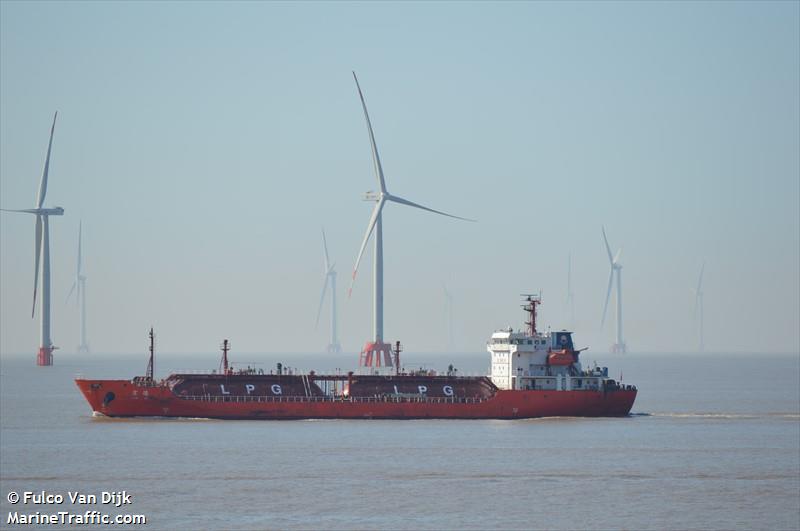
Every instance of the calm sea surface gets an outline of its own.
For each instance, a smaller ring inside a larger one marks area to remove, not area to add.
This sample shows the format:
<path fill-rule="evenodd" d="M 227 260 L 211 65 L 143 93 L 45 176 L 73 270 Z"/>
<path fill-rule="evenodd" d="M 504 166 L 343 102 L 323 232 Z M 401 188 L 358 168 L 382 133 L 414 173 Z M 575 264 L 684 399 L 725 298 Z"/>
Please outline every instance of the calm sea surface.
<path fill-rule="evenodd" d="M 631 417 L 618 419 L 547 419 L 504 421 L 294 421 L 122 420 L 95 418 L 72 381 L 74 376 L 127 378 L 144 372 L 146 357 L 57 354 L 54 368 L 35 368 L 34 357 L 4 357 L 0 366 L 0 528 L 40 528 L 7 525 L 8 512 L 42 513 L 100 511 L 109 514 L 145 514 L 148 524 L 141 529 L 686 529 L 800 529 L 800 355 L 698 355 L 588 354 L 582 359 L 608 366 L 610 375 L 639 386 L 639 394 Z M 132 504 L 119 509 L 105 505 L 38 506 L 8 503 L 8 492 L 43 491 L 54 493 L 124 491 L 133 494 Z M 347 365 L 355 357 L 247 355 L 244 360 L 268 369 L 276 362 L 318 371 Z M 464 373 L 486 371 L 487 354 L 432 355 L 406 355 L 405 367 L 423 364 L 441 369 L 453 362 Z M 218 366 L 217 356 L 163 356 L 157 358 L 156 375 L 165 376 L 170 369 L 207 369 Z"/>

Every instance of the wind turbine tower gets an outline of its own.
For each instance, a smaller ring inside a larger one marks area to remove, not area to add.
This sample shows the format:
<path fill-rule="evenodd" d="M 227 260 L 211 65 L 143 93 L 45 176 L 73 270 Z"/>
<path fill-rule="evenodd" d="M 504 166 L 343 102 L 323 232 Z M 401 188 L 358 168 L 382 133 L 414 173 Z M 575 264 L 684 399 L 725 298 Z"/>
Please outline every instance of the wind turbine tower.
<path fill-rule="evenodd" d="M 351 293 L 360 261 L 363 255 L 370 236 L 375 232 L 373 270 L 374 295 L 373 306 L 373 335 L 371 340 L 366 343 L 360 355 L 359 365 L 363 367 L 381 367 L 383 362 L 383 366 L 392 367 L 391 345 L 384 342 L 383 315 L 383 251 L 382 228 L 382 211 L 386 202 L 392 202 L 417 208 L 448 217 L 469 221 L 475 221 L 449 214 L 420 205 L 389 193 L 386 186 L 384 175 L 365 101 L 354 71 L 353 76 L 358 90 L 368 130 L 375 174 L 379 185 L 379 192 L 367 192 L 365 199 L 376 203 L 371 215 L 366 232 L 355 263 L 349 292 Z"/>
<path fill-rule="evenodd" d="M 445 312 L 447 323 L 448 340 L 447 345 L 448 352 L 452 353 L 454 349 L 453 319 L 453 297 L 447 287 L 443 285 L 443 290 L 445 301 Z"/>
<path fill-rule="evenodd" d="M 570 324 L 570 329 L 573 329 L 575 325 L 575 317 L 574 298 L 574 294 L 572 289 L 571 274 L 571 252 L 568 256 L 567 285 L 567 304 L 569 312 Z"/>
<path fill-rule="evenodd" d="M 62 216 L 65 210 L 61 207 L 44 208 L 43 204 L 46 196 L 50 158 L 57 113 L 56 111 L 53 119 L 44 167 L 42 174 L 35 208 L 17 210 L 1 209 L 10 212 L 19 212 L 32 214 L 36 216 L 35 233 L 35 259 L 33 301 L 31 318 L 35 316 L 36 301 L 39 276 L 41 271 L 42 283 L 42 288 L 40 314 L 40 344 L 37 356 L 37 366 L 49 366 L 53 364 L 53 352 L 56 348 L 52 342 L 50 332 L 50 260 L 49 237 L 49 216 Z"/>
<path fill-rule="evenodd" d="M 602 232 L 610 264 L 610 273 L 601 326 L 602 327 L 605 321 L 613 283 L 616 279 L 616 286 L 617 290 L 616 297 L 616 341 L 611 347 L 611 352 L 618 353 L 625 353 L 627 349 L 623 337 L 622 314 L 622 279 L 621 277 L 622 265 L 618 262 L 622 251 L 621 247 L 613 257 L 611 251 L 603 226 Z"/>
<path fill-rule="evenodd" d="M 76 298 L 76 302 L 79 308 L 80 342 L 77 348 L 77 352 L 82 353 L 89 353 L 89 348 L 86 337 L 86 302 L 85 293 L 86 277 L 83 271 L 82 264 L 82 223 L 79 223 L 79 232 L 76 277 L 67 298 L 68 301 L 72 294 L 77 288 Z"/>
<path fill-rule="evenodd" d="M 700 353 L 704 351 L 704 293 L 702 289 L 702 285 L 704 272 L 704 264 L 703 262 L 701 269 L 695 294 L 695 306 L 694 311 L 696 324 L 698 333 L 699 349 Z"/>
<path fill-rule="evenodd" d="M 331 353 L 337 353 L 341 352 L 341 346 L 338 339 L 337 318 L 336 293 L 336 277 L 335 264 L 330 265 L 326 241 L 325 233 L 323 229 L 322 233 L 324 257 L 325 278 L 316 320 L 318 326 L 324 301 L 328 288 L 330 288 L 331 309 L 330 322 L 330 336 L 327 351 Z"/>

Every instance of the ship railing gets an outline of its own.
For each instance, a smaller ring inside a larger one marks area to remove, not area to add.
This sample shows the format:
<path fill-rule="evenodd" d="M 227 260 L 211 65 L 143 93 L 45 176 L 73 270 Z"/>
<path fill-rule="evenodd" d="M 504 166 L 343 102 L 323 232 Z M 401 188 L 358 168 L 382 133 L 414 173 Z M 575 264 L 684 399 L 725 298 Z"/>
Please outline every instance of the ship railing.
<path fill-rule="evenodd" d="M 489 398 L 475 397 L 400 397 L 392 396 L 374 397 L 310 396 L 273 396 L 251 395 L 184 395 L 177 398 L 184 400 L 199 401 L 217 403 L 319 403 L 327 402 L 332 403 L 415 403 L 438 404 L 474 404 L 481 403 Z"/>

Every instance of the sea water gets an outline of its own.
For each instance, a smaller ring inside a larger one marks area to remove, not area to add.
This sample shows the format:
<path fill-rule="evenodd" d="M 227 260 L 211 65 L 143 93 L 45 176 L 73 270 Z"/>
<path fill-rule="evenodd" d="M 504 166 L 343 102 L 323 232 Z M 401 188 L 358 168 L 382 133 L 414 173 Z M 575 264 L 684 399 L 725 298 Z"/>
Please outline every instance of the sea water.
<path fill-rule="evenodd" d="M 2 356 L 0 370 L 0 528 L 54 529 L 60 526 L 8 525 L 9 513 L 97 512 L 144 515 L 148 524 L 112 528 L 177 529 L 800 529 L 800 357 L 796 354 L 583 354 L 583 361 L 609 367 L 609 375 L 639 387 L 639 394 L 629 418 L 560 418 L 523 420 L 419 420 L 227 421 L 196 419 L 112 419 L 94 416 L 72 380 L 78 373 L 91 378 L 128 378 L 145 373 L 146 357 L 56 353 L 55 367 L 36 368 L 34 356 Z M 286 366 L 323 371 L 345 370 L 357 359 L 352 355 L 249 355 L 241 365 L 270 370 L 279 361 Z M 404 356 L 404 366 L 445 369 L 452 362 L 462 374 L 485 373 L 488 354 L 411 354 Z M 171 369 L 209 369 L 218 366 L 217 356 L 157 356 L 156 376 L 165 377 Z M 44 493 L 63 496 L 63 504 L 9 503 L 9 493 Z M 71 503 L 69 494 L 127 496 L 130 503 Z"/>

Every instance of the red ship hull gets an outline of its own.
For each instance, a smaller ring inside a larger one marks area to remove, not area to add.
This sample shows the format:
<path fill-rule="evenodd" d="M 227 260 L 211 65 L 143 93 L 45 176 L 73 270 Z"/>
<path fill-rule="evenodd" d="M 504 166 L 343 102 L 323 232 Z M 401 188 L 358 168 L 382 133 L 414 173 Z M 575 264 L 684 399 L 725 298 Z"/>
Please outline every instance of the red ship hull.
<path fill-rule="evenodd" d="M 231 419 L 495 419 L 514 419 L 559 416 L 600 417 L 628 415 L 637 395 L 636 388 L 620 388 L 603 391 L 577 390 L 567 391 L 545 390 L 499 390 L 487 398 L 431 398 L 353 397 L 285 396 L 281 397 L 249 396 L 212 396 L 199 399 L 176 396 L 166 385 L 145 387 L 137 385 L 128 380 L 93 380 L 77 379 L 76 383 L 94 412 L 111 417 L 177 417 Z"/>

